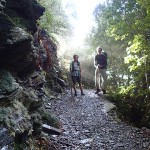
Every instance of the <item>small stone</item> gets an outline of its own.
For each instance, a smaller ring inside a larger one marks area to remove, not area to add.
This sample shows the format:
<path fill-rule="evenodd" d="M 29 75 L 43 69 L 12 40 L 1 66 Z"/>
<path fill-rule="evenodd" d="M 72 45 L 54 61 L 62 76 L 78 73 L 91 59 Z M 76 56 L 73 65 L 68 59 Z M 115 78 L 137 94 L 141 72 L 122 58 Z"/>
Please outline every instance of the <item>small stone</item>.
<path fill-rule="evenodd" d="M 42 129 L 45 133 L 46 132 L 50 134 L 59 135 L 63 132 L 61 130 L 50 126 L 45 124 L 42 125 Z"/>
<path fill-rule="evenodd" d="M 79 142 L 82 144 L 84 144 L 89 142 L 90 143 L 94 140 L 91 138 L 87 139 L 84 139 Z"/>
<path fill-rule="evenodd" d="M 67 135 L 71 132 L 67 131 L 62 133 L 66 134 L 64 135 Z"/>
<path fill-rule="evenodd" d="M 86 144 L 85 147 L 89 147 L 90 145 L 91 144 Z"/>

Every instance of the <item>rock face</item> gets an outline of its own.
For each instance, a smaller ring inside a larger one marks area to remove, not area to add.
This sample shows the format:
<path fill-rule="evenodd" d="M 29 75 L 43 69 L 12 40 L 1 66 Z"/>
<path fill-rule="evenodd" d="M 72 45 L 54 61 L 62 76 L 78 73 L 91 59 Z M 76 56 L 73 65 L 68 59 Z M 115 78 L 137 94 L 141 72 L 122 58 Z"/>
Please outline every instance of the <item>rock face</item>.
<path fill-rule="evenodd" d="M 21 17 L 27 24 L 27 29 L 31 31 L 36 32 L 37 28 L 36 29 L 36 24 L 37 18 L 38 20 L 41 15 L 42 17 L 42 15 L 45 10 L 43 7 L 38 4 L 36 0 L 7 0 L 6 8 L 5 8 L 4 12 L 5 12 L 10 16 L 12 17 L 17 16 Z"/>
<path fill-rule="evenodd" d="M 13 27 L 14 29 L 14 24 L 13 23 L 8 16 L 8 15 L 1 13 L 0 14 L 0 36 L 1 34 L 0 39 L 0 44 L 1 48 L 0 46 L 1 50 L 3 47 L 2 48 L 2 43 L 6 41 L 8 37 L 8 34 Z"/>
<path fill-rule="evenodd" d="M 50 98 L 48 97 L 50 90 L 48 89 L 59 89 L 61 92 L 61 87 L 56 80 L 56 77 L 59 78 L 58 73 L 60 70 L 58 64 L 57 51 L 57 47 L 55 43 L 50 39 L 48 35 L 44 30 L 38 28 L 37 30 L 36 21 L 44 12 L 44 8 L 39 5 L 35 0 L 7 0 L 6 4 L 0 13 L 0 149 L 9 149 L 11 150 L 14 144 L 19 145 L 23 145 L 24 142 L 30 143 L 30 141 L 26 138 L 33 135 L 40 136 L 42 129 L 42 124 L 45 122 L 51 123 L 52 117 L 47 113 L 43 104 Z M 21 147 L 21 149 L 30 149 L 30 144 L 25 144 L 28 148 Z M 49 82 L 51 84 L 46 84 Z"/>
<path fill-rule="evenodd" d="M 11 145 L 12 141 L 13 143 L 14 138 L 9 135 L 9 131 L 5 128 L 0 127 L 0 149 L 12 149 L 12 147 L 8 145 Z"/>
<path fill-rule="evenodd" d="M 19 92 L 21 89 L 21 88 L 18 83 L 16 83 L 14 78 L 12 77 L 10 73 L 4 70 L 1 70 L 0 73 L 0 79 L 1 77 L 0 84 L 0 102 L 10 101 L 13 100 L 14 96 L 16 96 Z"/>
<path fill-rule="evenodd" d="M 13 23 L 8 16 L 4 14 L 0 14 L 0 32 L 2 36 L 1 35 L 0 50 L 0 69 L 4 69 L 3 68 L 20 73 L 23 73 L 25 69 L 26 70 L 30 71 L 34 69 L 35 64 L 35 60 L 32 48 L 32 44 L 31 43 L 32 39 L 31 35 L 22 29 L 18 27 L 15 27 Z"/>
<path fill-rule="evenodd" d="M 24 133 L 25 131 L 29 132 L 32 130 L 32 126 L 28 112 L 27 108 L 23 104 L 19 99 L 23 98 L 22 97 L 23 88 L 19 85 L 8 71 L 2 70 L 0 72 L 0 79 L 1 77 L 0 84 L 0 124 L 2 125 L 2 129 L 0 132 L 3 132 L 3 130 L 6 130 L 3 126 L 7 127 L 7 134 L 6 134 L 8 137 L 8 139 L 12 140 L 16 135 Z M 8 141 L 4 139 L 1 140 L 1 136 L 0 139 L 0 143 L 2 143 L 1 146 L 6 146 L 6 144 L 10 144 L 12 143 L 8 143 Z M 11 133 L 13 135 L 12 137 L 8 135 L 8 134 L 11 129 Z"/>
<path fill-rule="evenodd" d="M 0 13 L 0 69 L 3 68 L 16 72 L 20 74 L 23 74 L 27 72 L 32 72 L 35 67 L 35 57 L 33 52 L 34 48 L 33 44 L 31 43 L 32 39 L 32 35 L 27 32 L 28 31 L 32 32 L 30 33 L 34 33 L 37 31 L 36 22 L 43 13 L 45 9 L 41 6 L 38 4 L 36 0 L 19 0 L 21 1 L 15 0 L 7 0 L 4 10 L 3 9 L 4 13 Z M 20 23 L 22 28 L 20 28 L 19 29 Z M 28 71 L 24 72 L 24 70 Z"/>

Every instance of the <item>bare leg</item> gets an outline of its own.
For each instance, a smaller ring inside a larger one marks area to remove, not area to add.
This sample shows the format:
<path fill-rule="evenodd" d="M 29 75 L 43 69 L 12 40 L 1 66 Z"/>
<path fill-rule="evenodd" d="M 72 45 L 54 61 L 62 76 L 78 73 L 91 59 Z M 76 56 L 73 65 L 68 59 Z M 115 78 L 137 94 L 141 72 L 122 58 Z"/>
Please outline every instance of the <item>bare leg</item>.
<path fill-rule="evenodd" d="M 107 78 L 106 69 L 102 69 L 101 72 L 102 81 L 101 84 L 102 89 L 105 89 L 106 91 L 107 85 Z"/>
<path fill-rule="evenodd" d="M 77 92 L 76 89 L 76 84 L 73 84 L 73 88 L 75 93 Z"/>
<path fill-rule="evenodd" d="M 81 91 L 81 95 L 84 95 L 83 92 L 82 84 L 80 83 L 79 82 L 79 87 Z"/>
<path fill-rule="evenodd" d="M 99 82 L 98 78 L 99 72 L 98 74 L 98 69 L 96 69 L 95 72 L 95 86 L 98 90 L 99 86 Z"/>
<path fill-rule="evenodd" d="M 96 93 L 100 92 L 100 73 L 98 68 L 96 68 L 95 73 L 95 84 L 96 90 L 95 94 L 98 94 Z"/>

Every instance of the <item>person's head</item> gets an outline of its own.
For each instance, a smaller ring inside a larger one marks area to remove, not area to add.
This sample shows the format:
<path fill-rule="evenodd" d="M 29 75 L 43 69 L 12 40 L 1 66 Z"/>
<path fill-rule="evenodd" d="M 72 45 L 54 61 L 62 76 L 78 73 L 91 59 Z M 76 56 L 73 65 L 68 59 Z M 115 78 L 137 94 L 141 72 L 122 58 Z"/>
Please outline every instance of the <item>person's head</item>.
<path fill-rule="evenodd" d="M 73 57 L 74 61 L 78 61 L 78 55 L 73 55 Z"/>
<path fill-rule="evenodd" d="M 99 45 L 99 47 L 97 47 L 97 53 L 100 54 L 102 53 L 102 49 Z"/>

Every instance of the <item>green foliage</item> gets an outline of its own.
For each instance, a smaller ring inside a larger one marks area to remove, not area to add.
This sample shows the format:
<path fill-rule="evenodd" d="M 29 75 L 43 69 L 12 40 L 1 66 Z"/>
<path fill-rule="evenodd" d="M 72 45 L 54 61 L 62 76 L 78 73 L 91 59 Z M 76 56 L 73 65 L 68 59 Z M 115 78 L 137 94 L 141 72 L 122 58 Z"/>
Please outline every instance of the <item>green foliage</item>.
<path fill-rule="evenodd" d="M 0 108 L 0 124 L 4 124 L 5 122 L 4 123 L 5 119 L 5 118 L 8 112 L 7 111 L 5 108 Z"/>
<path fill-rule="evenodd" d="M 149 91 L 150 83 L 150 63 L 149 59 L 150 55 L 150 1 L 148 0 L 112 0 L 108 0 L 104 5 L 100 5 L 96 8 L 94 13 L 97 26 L 93 28 L 90 35 L 87 39 L 88 43 L 93 47 L 100 45 L 102 48 L 108 52 L 108 56 L 110 56 L 109 61 L 108 69 L 109 73 L 108 85 L 110 85 L 113 92 L 115 89 L 116 94 L 112 96 L 112 98 L 120 108 L 119 108 L 121 112 L 126 112 L 125 115 L 128 114 L 129 118 L 134 118 L 136 115 L 138 119 L 138 124 L 142 124 L 146 119 L 144 125 L 150 127 L 149 123 L 150 119 L 150 110 L 149 112 L 150 104 L 150 89 Z M 133 116 L 129 115 L 133 114 Z"/>
<path fill-rule="evenodd" d="M 147 107 L 146 104 L 146 95 L 141 92 L 143 91 L 135 91 L 134 86 L 132 85 L 127 89 L 121 88 L 121 92 L 120 90 L 119 93 L 115 93 L 111 94 L 108 98 L 109 100 L 114 102 L 117 107 L 118 114 L 122 120 L 127 121 L 139 127 L 142 127 L 144 123 L 143 120 L 143 119 L 145 115 L 145 111 Z M 145 126 L 150 127 L 147 122 L 145 125 Z M 137 96 L 134 96 L 134 94 L 137 94 Z"/>
<path fill-rule="evenodd" d="M 13 17 L 12 20 L 15 26 L 19 27 L 25 30 L 27 29 L 27 24 L 24 19 L 17 17 Z"/>
<path fill-rule="evenodd" d="M 122 85 L 122 87 L 120 87 L 120 89 L 119 93 L 122 94 L 132 93 L 130 92 L 135 88 L 134 84 L 129 85 L 131 86 L 127 86 L 129 87 L 125 89 Z M 130 94 L 130 95 L 131 95 L 132 94 Z"/>
<path fill-rule="evenodd" d="M 14 150 L 22 150 L 24 148 L 23 144 L 18 144 L 14 143 Z"/>
<path fill-rule="evenodd" d="M 39 22 L 41 28 L 45 29 L 50 35 L 57 34 L 62 35 L 66 35 L 69 31 L 69 24 L 66 16 L 61 4 L 61 1 L 57 0 L 38 0 L 38 1 L 41 5 L 45 7 L 45 11 L 44 15 L 40 18 L 38 22 Z"/>
<path fill-rule="evenodd" d="M 149 35 L 146 31 L 149 31 L 149 26 L 148 19 L 147 15 L 149 15 L 148 11 L 145 9 L 149 9 L 144 4 L 140 5 L 141 1 L 140 0 L 138 4 L 135 0 L 131 1 L 127 0 L 111 0 L 113 1 L 108 1 L 106 5 L 102 6 L 99 6 L 95 12 L 95 17 L 97 22 L 97 29 L 95 29 L 95 34 L 92 39 L 98 43 L 102 44 L 102 46 L 110 47 L 110 51 L 115 44 L 116 48 L 113 52 L 118 54 L 118 50 L 116 50 L 120 46 L 125 53 L 125 49 L 127 48 L 127 57 L 125 58 L 126 66 L 128 65 L 131 73 L 130 72 L 131 76 L 133 74 L 132 80 L 135 81 L 142 79 L 142 82 L 145 75 L 149 70 L 149 67 L 147 67 L 148 62 L 147 62 L 149 55 L 149 44 L 150 44 L 148 39 Z M 95 39 L 100 39 L 100 41 L 107 41 L 107 45 L 104 44 L 104 42 L 100 42 Z M 112 61 L 112 66 L 114 65 L 115 67 L 115 61 Z M 125 75 L 129 75 L 129 71 L 126 71 Z M 120 61 L 120 65 L 124 63 Z M 149 84 L 144 82 L 143 82 L 143 84 Z M 122 76 L 122 72 L 118 72 L 121 74 Z M 111 46 L 108 45 L 111 44 Z M 118 44 L 119 46 L 116 46 Z M 145 2 L 147 5 L 146 1 Z"/>
<path fill-rule="evenodd" d="M 55 127 L 56 128 L 60 128 L 60 123 L 58 119 L 59 118 L 55 118 L 57 117 L 53 115 L 43 111 L 42 116 L 41 114 L 43 122 L 49 124 L 51 126 Z"/>

